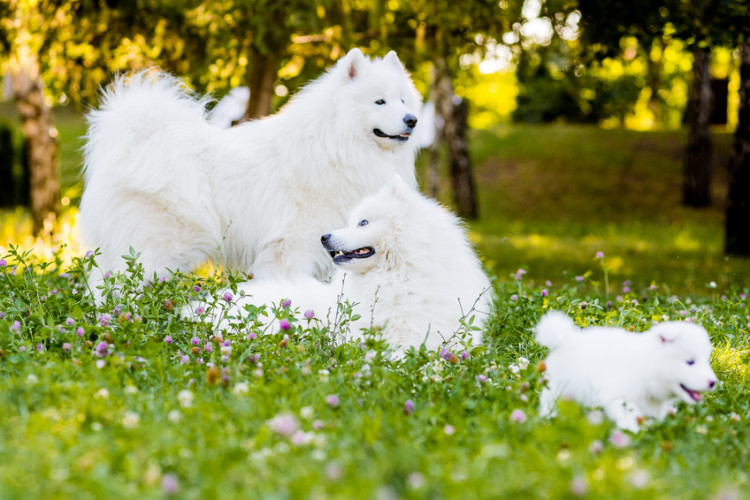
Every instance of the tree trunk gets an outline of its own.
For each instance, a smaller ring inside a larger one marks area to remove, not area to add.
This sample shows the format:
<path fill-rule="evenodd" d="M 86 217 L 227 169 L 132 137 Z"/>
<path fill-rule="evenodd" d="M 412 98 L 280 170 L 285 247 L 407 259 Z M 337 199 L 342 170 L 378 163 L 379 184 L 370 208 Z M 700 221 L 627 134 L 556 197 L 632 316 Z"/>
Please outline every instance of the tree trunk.
<path fill-rule="evenodd" d="M 456 209 L 461 216 L 468 219 L 474 219 L 478 218 L 478 213 L 473 173 L 469 153 L 467 136 L 468 124 L 468 105 L 453 94 L 453 87 L 452 82 L 445 58 L 439 55 L 435 60 L 435 87 L 437 91 L 435 97 L 435 103 L 436 113 L 442 117 L 444 122 L 442 136 L 448 151 L 451 181 Z"/>
<path fill-rule="evenodd" d="M 250 97 L 245 115 L 246 120 L 254 119 L 269 115 L 271 111 L 271 106 L 274 93 L 274 85 L 277 79 L 278 69 L 279 63 L 281 59 L 279 55 L 275 54 L 263 54 L 252 45 L 250 51 L 250 55 L 246 78 L 247 85 L 250 90 Z"/>
<path fill-rule="evenodd" d="M 750 256 L 750 43 L 742 43 L 741 48 L 739 121 L 734 134 L 734 148 L 729 169 L 729 194 L 726 208 L 725 231 L 725 253 L 735 255 Z"/>
<path fill-rule="evenodd" d="M 712 147 L 710 135 L 710 121 L 711 89 L 709 65 L 710 59 L 710 50 L 701 48 L 696 45 L 693 49 L 694 60 L 693 69 L 693 81 L 691 85 L 688 107 L 688 125 L 689 129 L 687 151 L 683 173 L 683 204 L 694 207 L 702 207 L 710 205 L 711 169 L 711 163 Z"/>
<path fill-rule="evenodd" d="M 24 135 L 27 140 L 28 155 L 30 174 L 30 201 L 34 235 L 40 235 L 43 231 L 48 233 L 52 231 L 54 223 L 59 212 L 60 186 L 57 155 L 58 151 L 57 132 L 54 126 L 50 107 L 46 104 L 43 93 L 43 85 L 40 78 L 38 62 L 34 56 L 15 55 L 10 62 L 10 75 L 12 82 L 13 95 L 16 102 Z"/>

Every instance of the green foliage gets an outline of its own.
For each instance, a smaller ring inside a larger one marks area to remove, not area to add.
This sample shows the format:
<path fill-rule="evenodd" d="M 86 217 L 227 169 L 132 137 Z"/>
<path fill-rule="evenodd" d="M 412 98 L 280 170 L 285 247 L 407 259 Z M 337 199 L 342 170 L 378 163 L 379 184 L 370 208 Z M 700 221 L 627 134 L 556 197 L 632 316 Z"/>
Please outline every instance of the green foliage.
<path fill-rule="evenodd" d="M 750 405 L 741 395 L 747 391 L 748 303 L 745 290 L 722 290 L 726 297 L 675 297 L 651 290 L 646 298 L 626 293 L 621 301 L 608 300 L 589 280 L 542 288 L 529 285 L 524 277 L 496 282 L 498 312 L 487 329 L 485 345 L 466 352 L 411 350 L 402 360 L 390 361 L 386 345 L 370 335 L 361 343 L 331 343 L 329 326 L 307 319 L 292 306 L 253 311 L 290 319 L 288 333 L 265 332 L 255 320 L 220 331 L 202 319 L 231 310 L 217 292 L 237 284 L 236 276 L 224 282 L 179 274 L 141 290 L 136 285 L 142 273 L 135 250 L 126 256 L 130 271 L 106 279 L 102 304 L 95 307 L 89 297 L 86 275 L 96 263 L 92 254 L 64 266 L 59 255 L 46 261 L 12 247 L 0 264 L 0 405 L 0 490 L 8 497 L 154 498 L 176 494 L 181 498 L 308 497 L 496 498 L 501 497 L 559 498 L 586 491 L 597 497 L 620 498 L 710 496 L 744 490 L 747 481 Z M 534 323 L 549 308 L 565 311 L 581 325 L 604 324 L 645 329 L 654 321 L 689 318 L 707 327 L 717 348 L 714 365 L 723 383 L 697 407 L 683 407 L 663 422 L 648 422 L 640 435 L 621 435 L 598 412 L 563 403 L 558 417 L 547 421 L 536 413 L 543 375 L 536 368 L 545 353 L 530 336 Z M 186 313 L 196 301 L 213 303 L 196 317 Z"/>

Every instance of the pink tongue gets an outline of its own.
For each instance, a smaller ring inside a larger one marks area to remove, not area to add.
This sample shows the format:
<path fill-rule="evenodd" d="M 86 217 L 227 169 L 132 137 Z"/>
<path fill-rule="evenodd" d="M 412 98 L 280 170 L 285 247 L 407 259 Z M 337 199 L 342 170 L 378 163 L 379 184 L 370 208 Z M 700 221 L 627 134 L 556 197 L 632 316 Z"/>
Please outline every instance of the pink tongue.
<path fill-rule="evenodd" d="M 696 401 L 700 401 L 702 397 L 702 396 L 699 392 L 695 391 L 689 391 L 690 396 Z"/>

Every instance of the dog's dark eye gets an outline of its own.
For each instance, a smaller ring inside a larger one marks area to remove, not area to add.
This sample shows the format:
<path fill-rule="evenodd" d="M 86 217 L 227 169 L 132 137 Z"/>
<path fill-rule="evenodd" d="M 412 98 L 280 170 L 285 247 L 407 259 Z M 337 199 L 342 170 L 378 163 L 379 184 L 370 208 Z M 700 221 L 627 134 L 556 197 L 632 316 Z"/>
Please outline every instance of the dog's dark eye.
<path fill-rule="evenodd" d="M 385 104 L 385 100 L 383 99 L 379 99 L 375 101 L 375 104 L 379 105 L 383 105 Z"/>
<path fill-rule="evenodd" d="M 695 364 L 695 360 L 692 359 L 685 362 L 689 365 L 693 365 Z"/>
<path fill-rule="evenodd" d="M 402 97 L 401 102 L 405 104 L 405 101 Z"/>
<path fill-rule="evenodd" d="M 367 226 L 365 225 L 369 224 L 368 220 L 364 219 L 358 223 L 358 226 L 362 227 L 363 226 Z"/>

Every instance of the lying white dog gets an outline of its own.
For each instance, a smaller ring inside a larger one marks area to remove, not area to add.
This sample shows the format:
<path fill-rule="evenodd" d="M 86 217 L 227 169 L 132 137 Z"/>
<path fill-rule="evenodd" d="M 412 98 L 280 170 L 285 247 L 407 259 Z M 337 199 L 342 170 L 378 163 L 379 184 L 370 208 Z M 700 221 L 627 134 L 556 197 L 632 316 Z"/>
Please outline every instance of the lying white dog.
<path fill-rule="evenodd" d="M 383 338 L 390 344 L 404 349 L 426 343 L 427 349 L 435 349 L 445 341 L 454 346 L 464 339 L 467 344 L 478 344 L 482 337 L 481 329 L 492 308 L 493 296 L 490 284 L 459 220 L 436 202 L 423 196 L 408 186 L 397 176 L 391 184 L 360 203 L 350 215 L 348 227 L 323 235 L 320 239 L 332 260 L 340 270 L 328 285 L 309 278 L 286 280 L 254 279 L 240 287 L 247 294 L 237 301 L 238 309 L 247 304 L 279 304 L 285 299 L 291 300 L 291 306 L 301 311 L 312 310 L 317 318 L 332 321 L 336 315 L 339 299 L 349 302 L 360 319 L 346 325 L 340 341 L 361 337 L 361 329 L 380 326 Z M 463 327 L 461 320 L 467 320 L 472 327 Z"/>
<path fill-rule="evenodd" d="M 415 131 L 421 98 L 394 51 L 380 59 L 369 60 L 357 49 L 352 50 L 324 75 L 305 87 L 275 115 L 224 130 L 207 124 L 205 100 L 196 100 L 179 80 L 162 74 L 141 73 L 119 77 L 103 95 L 101 109 L 90 112 L 84 166 L 85 187 L 81 203 L 81 232 L 87 243 L 102 250 L 98 262 L 103 271 L 126 269 L 122 257 L 131 246 L 140 252 L 147 279 L 177 268 L 187 272 L 201 262 L 215 258 L 232 270 L 251 272 L 260 277 L 309 275 L 324 279 L 334 270 L 329 257 L 317 242 L 321 234 L 332 227 L 340 227 L 355 204 L 389 182 L 395 173 L 401 175 L 410 187 L 415 188 L 414 160 L 417 146 L 410 136 Z"/>
<path fill-rule="evenodd" d="M 536 338 L 539 343 L 550 348 L 550 354 L 545 361 L 548 384 L 541 396 L 541 415 L 552 414 L 558 398 L 568 398 L 590 407 L 602 407 L 605 413 L 620 428 L 637 432 L 643 417 L 664 418 L 679 400 L 692 404 L 701 400 L 701 392 L 711 390 L 718 381 L 710 365 L 712 346 L 705 329 L 695 324 L 671 321 L 659 324 L 642 333 L 632 333 L 619 328 L 603 327 L 578 328 L 566 314 L 550 311 L 540 321 L 536 328 Z"/>

